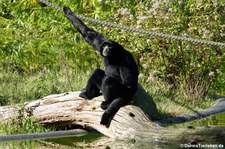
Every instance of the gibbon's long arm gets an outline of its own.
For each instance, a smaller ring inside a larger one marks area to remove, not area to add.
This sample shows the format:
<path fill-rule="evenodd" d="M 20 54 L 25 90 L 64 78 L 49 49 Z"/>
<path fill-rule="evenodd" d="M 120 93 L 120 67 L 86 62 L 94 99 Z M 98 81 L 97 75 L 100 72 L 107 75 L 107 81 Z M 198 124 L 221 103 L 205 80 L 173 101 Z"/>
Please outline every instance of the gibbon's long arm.
<path fill-rule="evenodd" d="M 91 29 L 84 24 L 81 20 L 77 18 L 75 14 L 74 15 L 70 8 L 66 7 L 63 8 L 64 14 L 69 20 L 70 20 L 73 25 L 81 34 L 87 42 L 91 45 L 97 50 L 100 52 L 102 51 L 100 51 L 101 49 L 101 45 L 105 42 L 109 42 L 109 40 L 107 39 L 99 33 Z"/>

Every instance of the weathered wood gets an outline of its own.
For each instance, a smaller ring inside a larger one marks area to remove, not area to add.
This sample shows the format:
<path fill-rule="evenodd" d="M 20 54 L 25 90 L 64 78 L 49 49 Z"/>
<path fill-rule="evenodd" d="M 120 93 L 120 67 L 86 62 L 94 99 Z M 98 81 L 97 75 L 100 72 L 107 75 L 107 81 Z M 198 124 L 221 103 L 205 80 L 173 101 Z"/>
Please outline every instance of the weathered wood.
<path fill-rule="evenodd" d="M 110 127 L 106 128 L 105 126 L 100 124 L 101 117 L 104 111 L 100 107 L 101 102 L 104 100 L 102 95 L 92 100 L 85 100 L 79 97 L 79 92 L 72 92 L 61 94 L 47 96 L 42 99 L 27 103 L 25 107 L 27 112 L 31 115 L 36 117 L 39 124 L 48 125 L 54 125 L 62 127 L 68 125 L 79 125 L 85 128 L 93 128 L 105 135 L 111 138 L 120 139 L 129 139 L 138 140 L 149 139 L 156 140 L 162 137 L 162 133 L 165 138 L 176 136 L 179 131 L 174 131 L 172 132 L 168 129 L 163 128 L 152 122 L 151 122 L 149 118 L 153 119 L 157 118 L 158 114 L 156 106 L 154 102 L 151 97 L 147 94 L 140 85 L 138 91 L 134 98 L 133 105 L 128 105 L 121 108 L 111 122 Z"/>
<path fill-rule="evenodd" d="M 3 106 L 1 107 L 0 105 L 0 121 L 3 122 L 13 119 L 17 119 L 21 117 L 23 114 L 21 112 L 21 108 L 17 105 L 13 105 L 15 106 Z"/>

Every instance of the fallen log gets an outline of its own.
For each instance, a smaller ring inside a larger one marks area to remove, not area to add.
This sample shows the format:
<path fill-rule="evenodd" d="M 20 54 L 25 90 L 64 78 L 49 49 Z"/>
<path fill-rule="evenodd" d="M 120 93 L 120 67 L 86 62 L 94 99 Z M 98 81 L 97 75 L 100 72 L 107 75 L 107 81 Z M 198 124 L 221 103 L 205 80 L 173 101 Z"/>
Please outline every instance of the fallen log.
<path fill-rule="evenodd" d="M 70 92 L 66 93 L 47 96 L 42 99 L 27 103 L 25 106 L 25 109 L 29 116 L 35 116 L 37 120 L 37 123 L 44 125 L 61 127 L 70 125 L 78 125 L 84 128 L 92 128 L 107 136 L 111 138 L 124 140 L 129 139 L 137 141 L 143 141 L 143 139 L 152 140 L 157 140 L 162 137 L 162 133 L 165 138 L 175 136 L 181 131 L 173 131 L 173 133 L 168 129 L 164 128 L 150 121 L 156 119 L 160 116 L 159 115 L 155 104 L 151 97 L 147 94 L 140 85 L 138 91 L 131 104 L 121 108 L 114 117 L 111 123 L 109 128 L 107 128 L 103 125 L 100 124 L 101 117 L 104 111 L 100 107 L 101 102 L 104 100 L 103 96 L 100 96 L 91 100 L 85 100 L 78 96 L 80 92 Z"/>
<path fill-rule="evenodd" d="M 85 100 L 79 96 L 79 92 L 69 92 L 60 94 L 50 95 L 38 100 L 33 101 L 25 103 L 24 111 L 17 106 L 17 108 L 12 107 L 10 108 L 5 107 L 1 107 L 0 112 L 2 122 L 3 121 L 7 121 L 7 119 L 12 118 L 16 119 L 20 117 L 34 116 L 36 118 L 36 122 L 41 125 L 59 127 L 74 126 L 78 125 L 84 128 L 92 128 L 107 136 L 111 138 L 125 140 L 129 139 L 137 141 L 143 141 L 143 139 L 150 140 L 155 140 L 162 139 L 163 137 L 167 138 L 174 137 L 181 131 L 172 131 L 168 129 L 162 127 L 151 121 L 160 117 L 157 110 L 156 105 L 152 99 L 145 91 L 140 85 L 132 103 L 131 104 L 121 108 L 114 117 L 108 129 L 105 125 L 100 125 L 100 120 L 102 115 L 104 111 L 100 107 L 101 102 L 104 100 L 103 96 L 96 97 L 92 100 Z M 12 113 L 6 115 L 4 113 Z"/>
<path fill-rule="evenodd" d="M 171 140 L 175 139 L 183 133 L 192 132 L 196 130 L 185 129 L 181 128 L 180 129 L 168 128 L 163 127 L 158 124 L 152 121 L 160 117 L 155 104 L 151 97 L 149 96 L 141 86 L 139 86 L 138 91 L 134 98 L 133 102 L 131 104 L 121 108 L 114 117 L 111 123 L 109 128 L 107 128 L 103 125 L 100 125 L 101 117 L 104 111 L 100 107 L 101 102 L 104 100 L 102 96 L 97 97 L 92 100 L 85 100 L 79 97 L 79 92 L 69 92 L 60 94 L 50 95 L 38 100 L 33 101 L 25 103 L 25 107 L 21 108 L 17 106 L 0 107 L 0 115 L 1 121 L 7 122 L 8 119 L 13 119 L 24 118 L 30 116 L 36 117 L 36 122 L 42 125 L 49 126 L 59 127 L 74 126 L 81 126 L 85 129 L 90 128 L 94 129 L 108 137 L 115 139 L 127 140 L 140 141 L 144 141 Z M 222 108 L 224 111 L 225 107 Z"/>

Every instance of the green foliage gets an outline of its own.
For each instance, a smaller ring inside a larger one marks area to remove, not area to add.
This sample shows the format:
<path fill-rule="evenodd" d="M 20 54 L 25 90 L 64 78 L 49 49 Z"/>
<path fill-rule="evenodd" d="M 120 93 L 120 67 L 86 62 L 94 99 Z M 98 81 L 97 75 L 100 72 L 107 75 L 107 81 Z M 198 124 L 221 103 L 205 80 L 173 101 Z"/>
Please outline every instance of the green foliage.
<path fill-rule="evenodd" d="M 224 67 L 222 63 L 225 56 L 224 51 L 224 47 L 216 47 L 204 45 L 200 45 L 165 39 L 156 39 L 150 40 L 145 38 L 150 38 L 145 36 L 131 36 L 129 40 L 134 41 L 130 45 L 130 49 L 135 47 L 140 59 L 139 60 L 142 67 L 142 72 L 144 77 L 141 78 L 142 81 L 152 83 L 152 76 L 156 76 L 164 81 L 173 89 L 180 90 L 184 95 L 191 96 L 195 98 L 201 97 L 210 91 L 211 92 L 223 94 L 225 90 L 224 83 Z M 164 2 L 155 0 L 156 1 L 148 1 L 136 4 L 139 7 L 130 7 L 128 11 L 133 12 L 133 10 L 139 8 L 133 16 L 137 19 L 135 22 L 131 22 L 133 26 L 141 27 L 145 29 L 151 28 L 158 32 L 162 32 L 175 35 L 188 36 L 188 37 L 201 38 L 208 40 L 224 42 L 225 37 L 224 34 L 224 6 L 222 1 L 207 1 L 204 3 L 193 1 L 168 1 Z M 127 21 L 124 17 L 123 20 Z"/>
<path fill-rule="evenodd" d="M 75 68 L 84 68 L 88 66 L 95 56 L 87 44 L 80 44 L 81 37 L 76 33 L 74 33 L 74 29 L 72 29 L 69 23 L 63 16 L 63 15 L 50 8 L 40 7 L 39 3 L 32 1 L 21 1 L 11 2 L 4 0 L 0 2 L 0 4 L 2 9 L 0 15 L 2 19 L 1 27 L 1 39 L 0 52 L 1 56 L 0 62 L 4 69 L 18 69 L 29 73 L 34 72 L 40 70 L 44 68 L 59 68 L 60 54 L 65 51 L 65 55 L 68 60 L 68 65 Z"/>
<path fill-rule="evenodd" d="M 59 12 L 49 7 L 45 7 L 36 0 L 28 1 L 24 0 L 16 1 L 0 0 L 0 69 L 6 73 L 11 72 L 16 72 L 23 77 L 34 75 L 38 76 L 38 72 L 49 71 L 57 76 L 64 75 L 65 70 L 75 69 L 79 72 L 93 69 L 102 65 L 99 55 L 94 52 L 93 48 L 86 43 L 78 32 L 74 29 L 69 21 Z M 161 85 L 157 81 L 166 83 L 165 87 L 178 91 L 184 95 L 196 97 L 201 96 L 208 92 L 221 94 L 225 94 L 225 67 L 223 63 L 225 59 L 224 48 L 188 43 L 166 39 L 155 38 L 140 34 L 124 31 L 120 31 L 116 29 L 92 24 L 87 22 L 88 25 L 97 30 L 107 37 L 120 43 L 127 49 L 133 53 L 136 58 L 141 70 L 140 81 L 141 83 Z M 145 0 L 141 1 L 127 0 L 112 1 L 106 0 L 99 1 L 95 0 L 86 1 L 82 0 L 73 1 L 51 0 L 52 3 L 61 6 L 68 6 L 76 13 L 102 20 L 113 22 L 123 25 L 127 25 L 154 31 L 177 35 L 204 39 L 223 42 L 225 41 L 224 31 L 224 5 L 223 1 L 196 1 L 192 0 L 188 1 L 161 1 L 157 0 L 149 1 Z M 57 84 L 50 87 L 46 87 L 45 80 L 50 78 L 45 77 L 46 73 L 41 73 L 40 83 L 35 83 L 34 91 L 27 91 L 29 95 L 33 99 L 49 93 L 62 91 Z M 0 94 L 0 103 L 5 105 L 7 98 L 12 95 L 7 91 Z M 3 82 L 4 90 L 10 86 Z M 0 81 L 5 81 L 4 78 L 9 78 L 4 75 Z M 156 89 L 147 89 L 151 91 Z M 10 98 L 11 101 L 16 99 Z M 69 81 L 74 82 L 70 78 Z"/>
<path fill-rule="evenodd" d="M 42 132 L 46 132 L 51 130 L 49 129 L 44 128 L 39 125 L 35 124 L 35 118 L 31 117 L 25 119 L 20 122 L 17 120 L 12 120 L 6 124 L 4 124 L 0 123 L 0 134 L 20 134 L 27 133 Z"/>

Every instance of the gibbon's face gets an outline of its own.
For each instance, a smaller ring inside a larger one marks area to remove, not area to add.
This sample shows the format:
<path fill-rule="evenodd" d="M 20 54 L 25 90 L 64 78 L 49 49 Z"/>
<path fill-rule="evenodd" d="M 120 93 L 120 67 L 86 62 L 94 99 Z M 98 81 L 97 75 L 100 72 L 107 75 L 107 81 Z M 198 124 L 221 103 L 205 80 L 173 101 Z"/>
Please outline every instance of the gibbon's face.
<path fill-rule="evenodd" d="M 106 42 L 102 44 L 102 47 L 101 54 L 105 57 L 111 56 L 113 54 L 114 48 L 111 43 Z"/>

